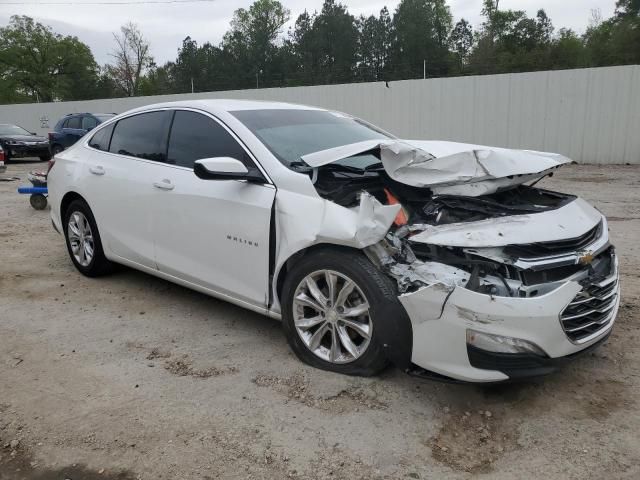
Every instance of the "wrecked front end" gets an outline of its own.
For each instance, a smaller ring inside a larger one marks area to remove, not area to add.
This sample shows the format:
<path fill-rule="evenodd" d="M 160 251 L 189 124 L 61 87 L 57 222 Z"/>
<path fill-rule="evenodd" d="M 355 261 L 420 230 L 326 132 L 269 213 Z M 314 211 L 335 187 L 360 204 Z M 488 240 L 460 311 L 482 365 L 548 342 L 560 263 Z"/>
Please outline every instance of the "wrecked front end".
<path fill-rule="evenodd" d="M 448 165 L 442 158 L 433 173 L 433 155 L 394 144 L 379 152 L 385 168 L 349 177 L 344 169 L 316 169 L 314 183 L 320 196 L 359 212 L 359 225 L 377 228 L 357 228 L 358 235 L 365 240 L 358 245 L 375 265 L 398 283 L 399 299 L 410 319 L 412 344 L 393 347 L 411 349 L 410 361 L 403 366 L 416 375 L 465 381 L 495 382 L 549 373 L 566 361 L 602 343 L 611 332 L 619 302 L 619 291 L 616 254 L 609 241 L 606 219 L 585 201 L 574 196 L 528 186 L 563 164 L 550 154 L 542 154 L 542 165 L 534 166 L 519 174 L 508 170 L 510 156 L 506 149 L 496 153 L 454 153 L 455 168 L 443 173 L 440 165 Z M 467 171 L 466 177 L 455 179 L 454 171 Z M 520 160 L 532 161 L 531 153 L 526 151 Z M 427 183 L 432 172 L 440 181 Z M 502 167 L 507 176 L 495 175 Z M 493 155 L 493 164 L 482 163 Z"/>

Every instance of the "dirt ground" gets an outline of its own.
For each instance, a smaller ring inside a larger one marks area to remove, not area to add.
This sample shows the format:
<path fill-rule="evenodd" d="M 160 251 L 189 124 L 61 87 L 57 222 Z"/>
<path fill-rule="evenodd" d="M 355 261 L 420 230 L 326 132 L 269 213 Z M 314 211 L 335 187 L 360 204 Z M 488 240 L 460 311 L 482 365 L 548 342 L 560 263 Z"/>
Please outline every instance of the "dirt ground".
<path fill-rule="evenodd" d="M 0 182 L 0 480 L 173 479 L 465 479 L 474 476 L 501 479 L 541 478 L 610 479 L 640 479 L 640 335 L 637 324 L 640 311 L 640 168 L 628 166 L 570 166 L 544 182 L 546 186 L 584 196 L 609 217 L 611 233 L 621 259 L 623 302 L 614 332 L 604 346 L 552 376 L 533 382 L 488 388 L 421 381 L 390 368 L 377 378 L 351 378 L 315 370 L 300 363 L 290 352 L 278 322 L 141 273 L 125 269 L 107 278 L 89 279 L 74 271 L 61 237 L 52 229 L 48 211 L 32 210 L 27 197 L 15 194 L 19 182 Z M 6 174 L 26 179 L 26 172 L 43 164 L 25 162 L 10 165 Z"/>

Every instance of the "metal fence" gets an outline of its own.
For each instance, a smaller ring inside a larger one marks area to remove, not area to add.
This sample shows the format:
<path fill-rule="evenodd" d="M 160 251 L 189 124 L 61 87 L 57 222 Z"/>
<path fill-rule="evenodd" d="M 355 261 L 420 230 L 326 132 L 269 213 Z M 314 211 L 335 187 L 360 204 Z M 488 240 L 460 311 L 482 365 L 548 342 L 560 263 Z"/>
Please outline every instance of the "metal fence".
<path fill-rule="evenodd" d="M 640 164 L 640 65 L 616 67 L 416 80 L 302 87 L 261 89 L 69 102 L 11 105 L 0 105 L 0 123 L 15 123 L 35 132 L 47 133 L 64 114 L 78 112 L 122 112 L 135 107 L 164 101 L 206 98 L 240 98 L 274 100 L 306 104 L 343 111 L 365 119 L 405 139 L 439 139 L 515 148 L 523 148 L 562 153 L 581 163 L 608 164 Z"/>

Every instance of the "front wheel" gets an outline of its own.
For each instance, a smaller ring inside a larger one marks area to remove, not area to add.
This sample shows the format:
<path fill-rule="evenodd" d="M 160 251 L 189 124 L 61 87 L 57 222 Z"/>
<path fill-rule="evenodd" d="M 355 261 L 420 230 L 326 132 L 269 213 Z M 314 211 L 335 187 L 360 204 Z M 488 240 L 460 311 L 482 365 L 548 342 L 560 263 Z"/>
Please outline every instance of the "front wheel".
<path fill-rule="evenodd" d="M 384 341 L 382 334 L 386 322 L 394 322 L 388 312 L 402 313 L 394 284 L 360 252 L 329 248 L 309 253 L 293 266 L 284 283 L 282 299 L 283 327 L 290 346 L 301 360 L 317 368 L 350 375 L 371 376 L 382 370 L 388 363 L 383 347 Z"/>

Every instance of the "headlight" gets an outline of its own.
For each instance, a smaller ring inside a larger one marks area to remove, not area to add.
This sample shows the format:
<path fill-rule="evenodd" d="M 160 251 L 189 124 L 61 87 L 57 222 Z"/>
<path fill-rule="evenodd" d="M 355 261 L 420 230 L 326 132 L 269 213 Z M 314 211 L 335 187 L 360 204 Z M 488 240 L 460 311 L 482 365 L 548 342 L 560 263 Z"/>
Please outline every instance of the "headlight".
<path fill-rule="evenodd" d="M 466 338 L 467 344 L 482 350 L 498 353 L 521 354 L 532 354 L 545 357 L 547 356 L 543 350 L 533 343 L 522 339 L 490 334 L 468 329 L 466 331 Z"/>

